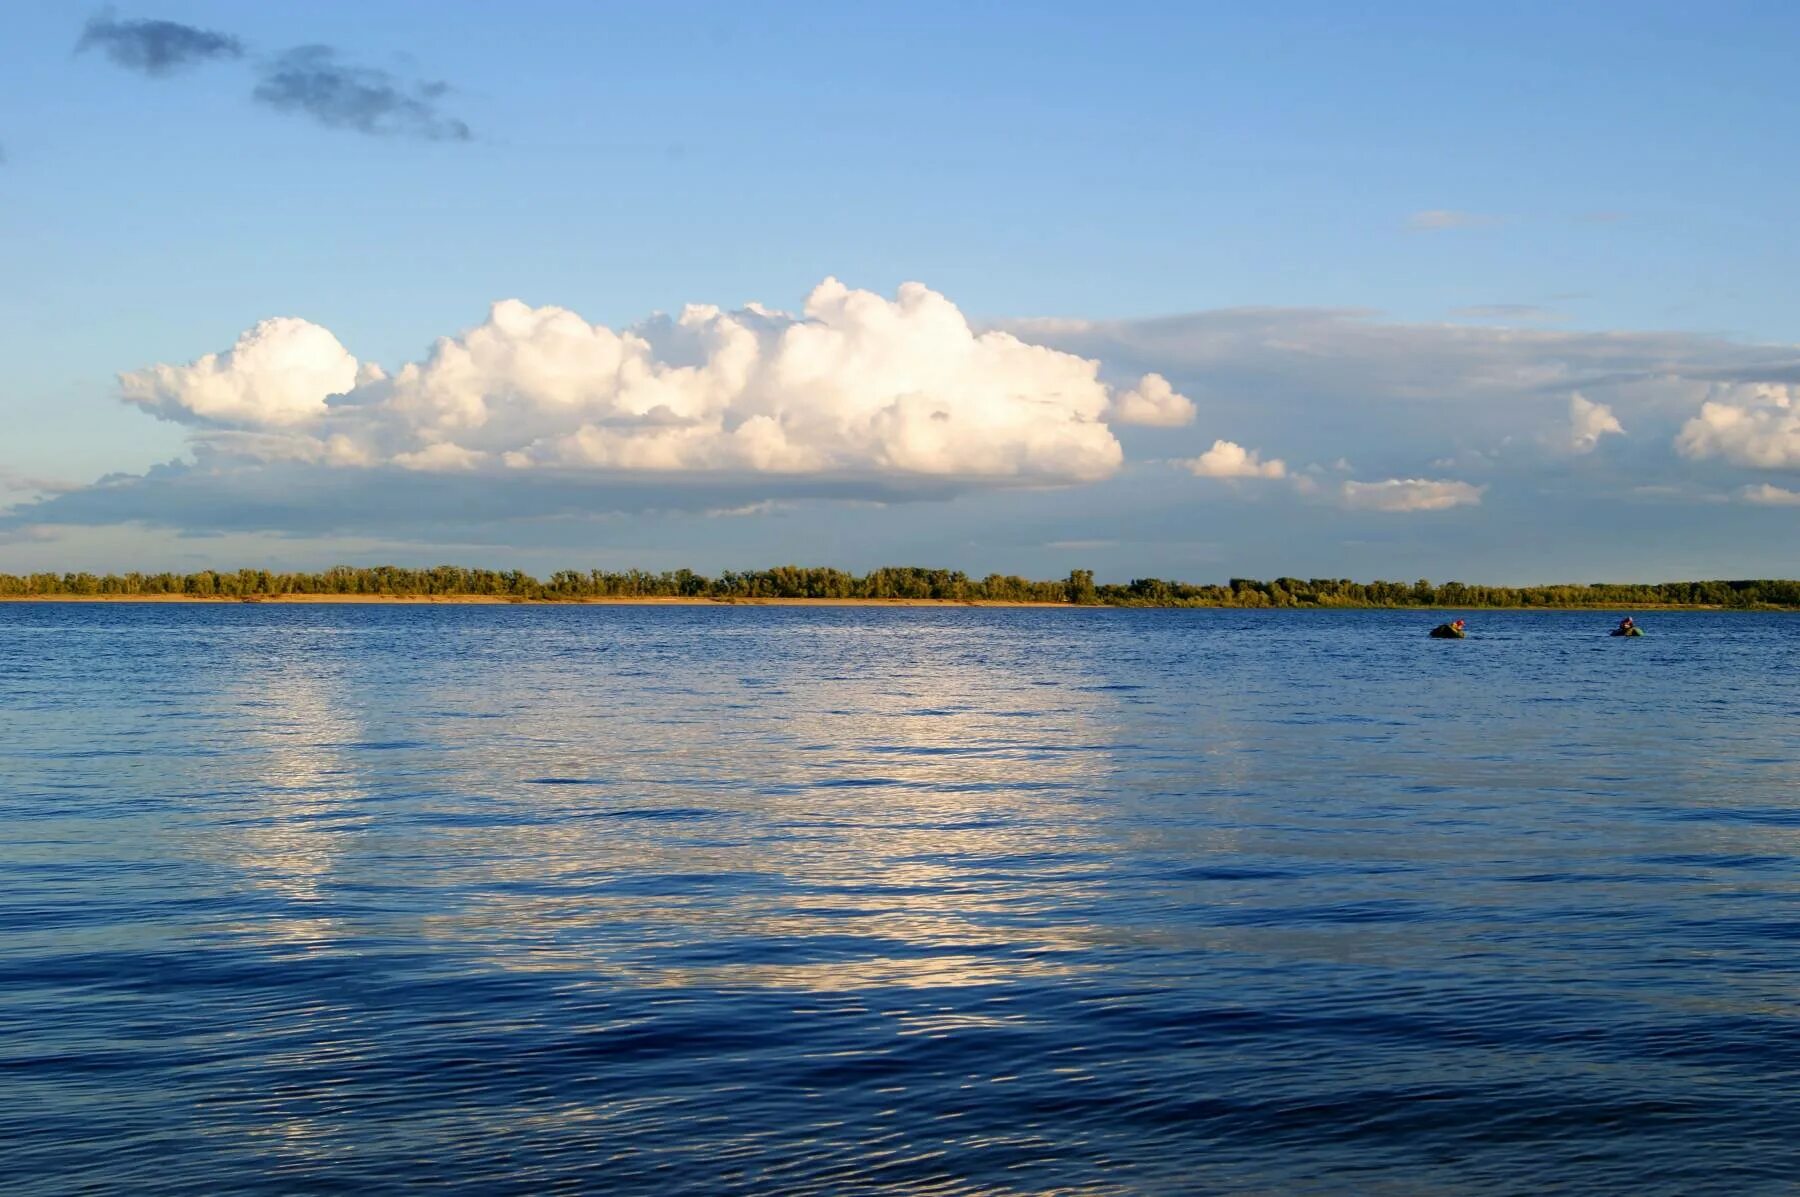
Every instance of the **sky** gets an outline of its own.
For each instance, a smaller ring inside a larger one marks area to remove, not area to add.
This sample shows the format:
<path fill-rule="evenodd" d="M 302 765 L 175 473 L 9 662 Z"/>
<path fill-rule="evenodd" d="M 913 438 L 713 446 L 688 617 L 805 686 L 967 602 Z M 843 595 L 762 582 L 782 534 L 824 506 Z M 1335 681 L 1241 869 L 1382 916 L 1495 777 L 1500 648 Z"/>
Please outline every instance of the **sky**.
<path fill-rule="evenodd" d="M 1106 580 L 1284 575 L 1504 583 L 1795 575 L 1800 536 L 1800 245 L 1791 234 L 1800 8 L 1784 3 L 1200 4 L 621 5 L 580 2 L 80 5 L 13 0 L 0 46 L 0 572 L 459 563 L 530 569 L 924 565 L 1049 577 L 1087 567 Z"/>

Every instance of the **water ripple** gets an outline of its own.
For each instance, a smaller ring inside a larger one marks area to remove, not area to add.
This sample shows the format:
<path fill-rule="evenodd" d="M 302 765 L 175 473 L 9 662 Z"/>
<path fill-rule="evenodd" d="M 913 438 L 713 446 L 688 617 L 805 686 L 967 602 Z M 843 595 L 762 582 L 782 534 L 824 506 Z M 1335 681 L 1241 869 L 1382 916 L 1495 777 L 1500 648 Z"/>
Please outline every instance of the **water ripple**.
<path fill-rule="evenodd" d="M 1589 614 L 1484 614 L 1472 639 L 1426 653 L 1417 614 L 701 608 L 101 606 L 0 604 L 0 1155 L 11 1193 L 190 1192 L 1252 1193 L 1787 1192 L 1800 1169 L 1790 1118 L 1800 1081 L 1800 869 L 1800 626 L 1779 615 L 1668 614 L 1625 655 Z"/>

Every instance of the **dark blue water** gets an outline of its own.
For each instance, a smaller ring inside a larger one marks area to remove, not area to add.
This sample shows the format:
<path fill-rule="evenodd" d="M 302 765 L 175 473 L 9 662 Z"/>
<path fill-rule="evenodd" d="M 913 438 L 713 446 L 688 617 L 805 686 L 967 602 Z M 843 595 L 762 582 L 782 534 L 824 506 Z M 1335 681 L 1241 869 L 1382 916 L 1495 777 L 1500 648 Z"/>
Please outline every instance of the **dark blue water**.
<path fill-rule="evenodd" d="M 1606 638 L 1607 614 L 1475 614 L 1467 642 L 1428 641 L 1429 614 L 927 609 L 128 606 L 0 604 L 0 1167 L 8 1192 L 722 1192 L 1737 1193 L 1791 1191 L 1800 1170 L 1800 619 L 1775 615 L 1657 614 L 1639 641 Z"/>

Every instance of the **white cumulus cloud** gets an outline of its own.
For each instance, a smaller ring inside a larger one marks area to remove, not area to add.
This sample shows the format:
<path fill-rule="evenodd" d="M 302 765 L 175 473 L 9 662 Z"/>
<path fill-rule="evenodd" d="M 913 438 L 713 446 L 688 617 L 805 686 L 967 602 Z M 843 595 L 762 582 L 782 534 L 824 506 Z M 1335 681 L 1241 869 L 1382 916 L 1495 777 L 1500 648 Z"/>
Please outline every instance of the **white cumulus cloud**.
<path fill-rule="evenodd" d="M 1607 435 L 1623 435 L 1625 430 L 1608 405 L 1590 401 L 1577 391 L 1570 396 L 1569 421 L 1566 444 L 1570 451 L 1576 454 L 1590 454 L 1598 445 L 1601 438 Z"/>
<path fill-rule="evenodd" d="M 358 362 L 328 330 L 297 317 L 267 319 L 241 335 L 231 350 L 208 354 L 185 366 L 158 365 L 120 375 L 122 397 L 165 418 L 250 429 L 298 425 L 325 415 L 327 397 L 350 390 L 359 380 Z"/>
<path fill-rule="evenodd" d="M 200 442 L 220 453 L 339 466 L 397 466 L 414 471 L 525 470 L 915 477 L 1054 483 L 1096 480 L 1116 472 L 1123 454 L 1107 422 L 1171 425 L 1192 419 L 1193 405 L 1156 374 L 1118 393 L 1099 379 L 1098 361 L 1022 341 L 1006 331 L 976 332 L 952 302 L 919 283 L 904 284 L 892 300 L 828 279 L 815 288 L 798 317 L 753 305 L 732 313 L 701 305 L 621 331 L 590 323 L 570 310 L 503 300 L 475 328 L 439 340 L 426 357 L 389 374 L 354 359 L 328 330 L 295 318 L 264 321 L 228 350 L 182 366 L 159 365 L 121 376 L 123 395 L 162 416 L 201 425 Z"/>
<path fill-rule="evenodd" d="M 1741 500 L 1750 504 L 1766 506 L 1800 506 L 1800 492 L 1766 483 L 1744 487 L 1738 493 Z"/>
<path fill-rule="evenodd" d="M 1461 506 L 1479 505 L 1484 488 L 1458 480 L 1389 479 L 1376 482 L 1345 481 L 1339 495 L 1344 506 L 1355 509 L 1385 512 L 1414 512 L 1443 510 Z"/>
<path fill-rule="evenodd" d="M 1106 416 L 1109 423 L 1158 427 L 1176 427 L 1192 423 L 1196 414 L 1195 406 L 1191 400 L 1175 391 L 1169 381 L 1160 374 L 1151 373 L 1144 376 L 1136 387 L 1115 393 Z"/>
<path fill-rule="evenodd" d="M 1216 439 L 1210 449 L 1199 456 L 1181 463 L 1196 476 L 1214 478 L 1250 478 L 1279 479 L 1286 476 L 1287 470 L 1284 462 L 1278 459 L 1262 460 L 1260 453 L 1227 440 Z"/>
<path fill-rule="evenodd" d="M 1674 442 L 1679 453 L 1693 459 L 1719 458 L 1737 465 L 1769 469 L 1800 469 L 1800 388 L 1792 384 L 1767 382 L 1715 385 L 1699 413 L 1685 424 Z"/>

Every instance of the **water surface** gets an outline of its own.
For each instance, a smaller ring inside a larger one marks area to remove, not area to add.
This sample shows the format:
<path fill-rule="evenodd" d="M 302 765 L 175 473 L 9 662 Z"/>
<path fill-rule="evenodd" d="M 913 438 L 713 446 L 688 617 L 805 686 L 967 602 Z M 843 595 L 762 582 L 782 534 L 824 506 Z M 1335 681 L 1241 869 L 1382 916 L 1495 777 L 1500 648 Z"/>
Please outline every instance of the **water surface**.
<path fill-rule="evenodd" d="M 213 606 L 0 604 L 0 1164 L 11 1192 L 718 1192 L 1791 1192 L 1800 1163 L 1792 1132 L 1799 1077 L 1800 620 L 1782 615 L 1654 614 L 1642 640 L 1608 639 L 1609 614 L 1473 613 L 1469 641 L 1429 642 L 1422 613 L 824 608 Z"/>

